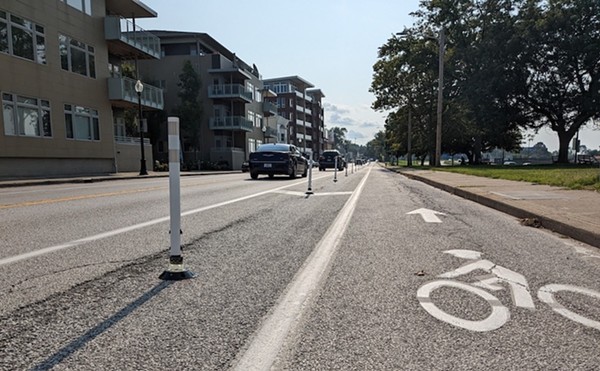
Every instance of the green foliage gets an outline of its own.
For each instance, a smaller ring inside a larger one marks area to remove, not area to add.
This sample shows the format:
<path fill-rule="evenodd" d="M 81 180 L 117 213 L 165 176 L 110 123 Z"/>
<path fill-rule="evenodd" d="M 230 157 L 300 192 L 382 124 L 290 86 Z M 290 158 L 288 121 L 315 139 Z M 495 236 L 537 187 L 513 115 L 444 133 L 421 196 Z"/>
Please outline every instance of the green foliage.
<path fill-rule="evenodd" d="M 413 114 L 412 137 L 414 153 L 431 153 L 435 144 L 433 139 L 437 91 L 439 30 L 443 27 L 445 35 L 443 130 L 442 151 L 449 153 L 468 153 L 471 162 L 477 163 L 481 152 L 497 147 L 509 150 L 516 149 L 521 141 L 521 129 L 547 127 L 558 133 L 560 145 L 559 161 L 566 162 L 569 141 L 580 127 L 600 118 L 600 1 L 592 0 L 422 0 L 420 8 L 414 15 L 417 20 L 415 25 L 392 37 L 380 47 L 370 90 L 376 97 L 372 109 L 391 111 L 386 122 L 388 147 L 395 151 L 406 151 L 408 111 Z"/>
<path fill-rule="evenodd" d="M 195 70 L 191 62 L 188 60 L 183 64 L 182 72 L 179 76 L 179 81 L 178 85 L 180 89 L 178 93 L 180 100 L 180 104 L 175 110 L 180 119 L 181 131 L 184 141 L 189 141 L 196 154 L 200 146 L 200 140 L 201 126 L 203 115 L 202 105 L 199 99 L 202 83 L 199 75 Z"/>
<path fill-rule="evenodd" d="M 600 171 L 597 167 L 583 166 L 565 166 L 548 165 L 544 166 L 519 166 L 515 167 L 493 166 L 478 166 L 448 167 L 436 168 L 436 170 L 440 170 L 485 177 L 529 182 L 533 183 L 564 187 L 571 189 L 583 189 L 600 191 Z"/>

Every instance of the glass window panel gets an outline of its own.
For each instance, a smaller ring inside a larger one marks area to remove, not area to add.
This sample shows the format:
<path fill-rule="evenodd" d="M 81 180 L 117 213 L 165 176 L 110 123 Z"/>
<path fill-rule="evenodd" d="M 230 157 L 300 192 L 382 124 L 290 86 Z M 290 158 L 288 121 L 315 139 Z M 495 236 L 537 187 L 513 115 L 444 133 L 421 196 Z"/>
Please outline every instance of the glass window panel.
<path fill-rule="evenodd" d="M 14 108 L 12 104 L 4 103 L 3 106 L 4 129 L 5 136 L 6 135 L 16 135 L 15 126 Z"/>
<path fill-rule="evenodd" d="M 76 40 L 72 39 L 71 38 L 70 43 L 71 45 L 77 47 L 81 49 L 85 49 L 85 44 Z"/>
<path fill-rule="evenodd" d="M 13 101 L 13 98 L 12 94 L 4 93 L 3 92 L 2 98 L 3 100 L 12 101 Z"/>
<path fill-rule="evenodd" d="M 17 102 L 31 105 L 36 105 L 37 107 L 38 101 L 36 98 L 27 97 L 23 96 L 17 96 Z"/>
<path fill-rule="evenodd" d="M 9 49 L 8 30 L 8 25 L 5 23 L 0 21 L 0 52 L 9 53 Z"/>
<path fill-rule="evenodd" d="M 43 34 L 44 32 L 44 28 L 42 26 L 38 25 L 36 25 L 35 28 L 37 32 Z"/>
<path fill-rule="evenodd" d="M 68 55 L 68 48 L 67 37 L 63 35 L 59 35 L 59 52 L 61 60 L 61 66 L 63 70 L 69 70 Z"/>
<path fill-rule="evenodd" d="M 49 101 L 45 100 L 41 100 L 41 106 L 43 107 L 47 107 L 49 108 L 50 106 Z"/>
<path fill-rule="evenodd" d="M 98 118 L 94 118 L 92 119 L 93 123 L 93 140 L 98 140 L 100 139 L 99 132 L 99 122 Z"/>
<path fill-rule="evenodd" d="M 89 117 L 80 116 L 76 115 L 74 121 L 74 129 L 75 139 L 84 139 L 91 140 L 91 135 Z"/>
<path fill-rule="evenodd" d="M 67 0 L 67 4 L 81 11 L 83 11 L 82 6 L 82 0 Z"/>
<path fill-rule="evenodd" d="M 89 61 L 89 76 L 93 78 L 97 77 L 96 76 L 95 71 L 95 59 L 93 55 L 89 55 L 88 57 Z"/>
<path fill-rule="evenodd" d="M 84 0 L 85 13 L 89 15 L 91 15 L 92 14 L 91 1 L 92 0 Z"/>
<path fill-rule="evenodd" d="M 12 15 L 10 16 L 11 22 L 12 22 L 16 24 L 23 25 L 25 23 L 23 19 L 14 15 Z"/>
<path fill-rule="evenodd" d="M 29 136 L 40 136 L 38 120 L 39 113 L 37 109 L 30 108 L 26 107 L 17 107 L 18 118 L 19 124 L 19 134 Z"/>
<path fill-rule="evenodd" d="M 74 138 L 73 132 L 72 115 L 73 114 L 67 113 L 65 115 L 66 133 L 67 138 Z"/>
<path fill-rule="evenodd" d="M 13 54 L 17 56 L 32 60 L 34 60 L 33 43 L 33 37 L 31 32 L 16 27 L 12 27 L 12 38 Z"/>
<path fill-rule="evenodd" d="M 42 110 L 42 122 L 43 136 L 47 137 L 51 137 L 52 135 L 51 125 L 50 116 L 50 111 L 44 110 Z"/>
<path fill-rule="evenodd" d="M 0 19 L 7 19 L 7 16 L 5 11 L 0 11 Z"/>
<path fill-rule="evenodd" d="M 36 39 L 37 43 L 36 52 L 37 58 L 37 62 L 41 64 L 46 64 L 46 53 L 45 38 L 42 36 L 37 35 Z"/>
<path fill-rule="evenodd" d="M 87 69 L 86 56 L 85 52 L 73 47 L 71 49 L 71 71 L 77 73 L 87 76 Z"/>

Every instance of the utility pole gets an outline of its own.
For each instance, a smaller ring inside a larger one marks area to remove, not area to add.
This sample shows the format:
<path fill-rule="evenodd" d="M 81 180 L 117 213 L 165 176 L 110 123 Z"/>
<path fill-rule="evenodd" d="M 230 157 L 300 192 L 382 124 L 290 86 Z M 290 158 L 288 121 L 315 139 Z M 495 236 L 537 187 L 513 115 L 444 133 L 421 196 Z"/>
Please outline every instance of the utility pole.
<path fill-rule="evenodd" d="M 443 96 L 443 86 L 444 64 L 445 42 L 444 28 L 440 28 L 438 44 L 439 42 L 439 65 L 438 88 L 437 116 L 436 135 L 435 162 L 435 166 L 437 167 L 441 166 L 441 153 L 442 131 L 442 118 Z"/>

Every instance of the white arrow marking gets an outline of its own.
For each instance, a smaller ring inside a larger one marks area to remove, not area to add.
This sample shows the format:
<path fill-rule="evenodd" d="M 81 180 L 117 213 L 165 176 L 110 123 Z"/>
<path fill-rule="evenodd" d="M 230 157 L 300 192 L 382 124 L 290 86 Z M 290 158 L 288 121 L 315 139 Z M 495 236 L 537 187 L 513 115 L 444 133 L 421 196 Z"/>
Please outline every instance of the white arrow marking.
<path fill-rule="evenodd" d="M 422 208 L 407 213 L 407 215 L 414 214 L 420 214 L 425 222 L 430 223 L 439 223 L 443 222 L 436 216 L 436 214 L 441 215 L 446 215 L 446 214 L 432 210 Z"/>

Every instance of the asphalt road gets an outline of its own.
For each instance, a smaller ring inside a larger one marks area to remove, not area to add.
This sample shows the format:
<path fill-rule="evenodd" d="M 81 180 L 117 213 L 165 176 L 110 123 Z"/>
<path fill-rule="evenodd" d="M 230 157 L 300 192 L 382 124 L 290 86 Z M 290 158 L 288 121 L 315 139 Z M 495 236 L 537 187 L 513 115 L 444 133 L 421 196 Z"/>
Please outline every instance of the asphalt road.
<path fill-rule="evenodd" d="M 313 195 L 306 196 L 306 179 L 264 178 L 252 182 L 246 173 L 182 178 L 182 239 L 185 266 L 198 277 L 176 282 L 158 280 L 168 261 L 168 183 L 166 179 L 125 180 L 94 184 L 29 187 L 0 190 L 0 297 L 0 370 L 73 370 L 206 369 L 322 369 L 399 370 L 410 369 L 461 370 L 499 369 L 506 370 L 595 370 L 600 364 L 600 295 L 600 251 L 544 231 L 522 226 L 513 218 L 371 165 L 333 181 L 333 171 L 313 172 Z M 434 216 L 408 213 L 423 208 L 443 213 Z M 566 290 L 550 294 L 555 287 L 548 284 L 569 284 Z"/>

